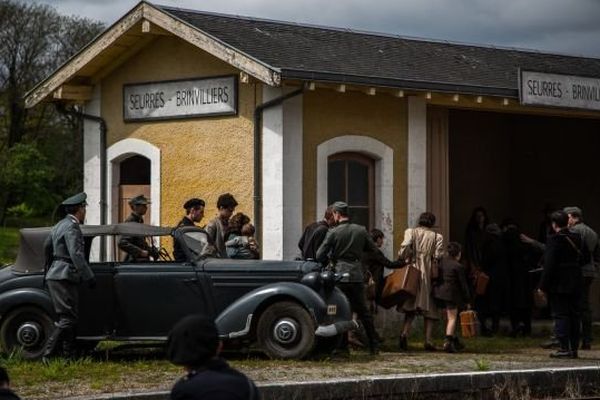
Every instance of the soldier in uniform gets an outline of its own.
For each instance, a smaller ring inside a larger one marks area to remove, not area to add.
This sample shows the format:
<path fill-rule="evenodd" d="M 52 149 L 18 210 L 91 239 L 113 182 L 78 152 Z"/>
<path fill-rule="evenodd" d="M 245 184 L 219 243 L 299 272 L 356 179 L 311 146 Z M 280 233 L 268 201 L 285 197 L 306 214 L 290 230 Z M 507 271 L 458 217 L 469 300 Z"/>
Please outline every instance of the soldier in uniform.
<path fill-rule="evenodd" d="M 184 203 L 183 207 L 186 211 L 186 215 L 182 219 L 177 226 L 177 228 L 188 226 L 195 226 L 195 223 L 200 222 L 204 215 L 205 204 L 204 200 L 196 198 L 192 198 Z M 179 242 L 175 241 L 173 254 L 176 262 L 181 262 L 187 260 Z"/>
<path fill-rule="evenodd" d="M 141 261 L 149 261 L 151 256 L 156 259 L 157 255 L 145 237 L 122 236 L 118 244 L 119 248 L 124 251 L 127 255 L 124 261 L 126 262 Z M 131 222 L 144 224 L 143 216 L 146 214 L 150 201 L 143 195 L 139 195 L 132 198 L 128 202 L 132 211 L 130 215 L 126 218 L 124 222 L 127 223 Z"/>
<path fill-rule="evenodd" d="M 79 225 L 84 221 L 86 213 L 86 193 L 81 193 L 67 199 L 61 204 L 66 216 L 53 227 L 48 238 L 45 243 L 46 263 L 48 267 L 45 278 L 52 301 L 58 320 L 55 324 L 56 328 L 47 341 L 44 353 L 44 358 L 53 355 L 58 344 L 62 342 L 63 354 L 67 357 L 73 357 L 78 317 L 78 308 L 79 286 L 85 280 L 91 288 L 95 286 L 95 277 L 87 262 L 83 236 Z"/>
<path fill-rule="evenodd" d="M 316 252 L 317 261 L 324 263 L 328 260 L 335 265 L 336 273 L 349 273 L 349 281 L 338 286 L 348 298 L 352 309 L 361 321 L 365 329 L 371 354 L 378 354 L 377 336 L 372 317 L 367 305 L 362 260 L 364 252 L 374 252 L 378 250 L 365 227 L 357 224 L 351 223 L 348 214 L 348 205 L 343 202 L 336 202 L 332 205 L 333 217 L 337 225 L 329 230 L 323 242 Z M 347 340 L 344 340 L 343 349 L 347 348 Z"/>

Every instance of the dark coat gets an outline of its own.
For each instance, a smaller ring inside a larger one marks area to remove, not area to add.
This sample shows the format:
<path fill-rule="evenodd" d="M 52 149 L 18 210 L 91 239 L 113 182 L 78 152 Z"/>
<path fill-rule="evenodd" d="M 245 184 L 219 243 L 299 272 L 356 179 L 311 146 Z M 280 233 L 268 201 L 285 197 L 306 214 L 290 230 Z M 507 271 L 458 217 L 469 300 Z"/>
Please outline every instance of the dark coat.
<path fill-rule="evenodd" d="M 173 253 L 174 259 L 178 262 L 182 262 L 186 261 L 186 257 L 184 251 L 183 251 L 180 243 L 176 240 L 174 242 L 173 249 L 174 247 Z M 195 226 L 194 222 L 191 220 L 186 216 L 181 220 L 177 226 L 177 228 L 189 226 Z"/>
<path fill-rule="evenodd" d="M 439 300 L 448 301 L 457 304 L 460 308 L 470 301 L 470 291 L 465 267 L 453 258 L 445 257 L 439 264 L 439 269 L 440 277 L 439 282 L 433 289 L 435 298 Z"/>
<path fill-rule="evenodd" d="M 533 274 L 528 271 L 536 269 L 542 254 L 538 249 L 522 242 L 519 235 L 519 231 L 509 229 L 502 235 L 507 253 L 507 257 L 510 285 L 510 306 L 511 310 L 528 309 L 532 308 L 533 292 Z"/>
<path fill-rule="evenodd" d="M 314 222 L 306 227 L 300 240 L 299 241 L 298 246 L 301 252 L 302 258 L 303 260 L 311 259 L 316 260 L 316 252 L 323 241 L 328 231 L 329 227 L 325 221 L 321 220 L 322 221 Z"/>
<path fill-rule="evenodd" d="M 487 232 L 486 239 L 483 247 L 482 262 L 482 269 L 490 278 L 485 294 L 479 303 L 480 308 L 478 311 L 497 313 L 508 311 L 510 299 L 510 292 L 509 269 L 507 253 L 505 245 L 500 232 Z"/>
<path fill-rule="evenodd" d="M 582 289 L 582 264 L 589 259 L 589 255 L 586 246 L 584 246 L 580 234 L 564 229 L 556 234 L 549 237 L 546 246 L 544 254 L 544 267 L 541 279 L 540 287 L 544 292 L 554 294 L 571 294 L 576 293 Z M 569 243 L 569 238 L 573 244 Z"/>
<path fill-rule="evenodd" d="M 7 388 L 0 388 L 0 400 L 20 400 L 20 397 L 16 395 L 13 391 Z"/>
<path fill-rule="evenodd" d="M 179 380 L 173 387 L 171 391 L 171 400 L 260 400 L 260 394 L 254 383 L 242 373 L 232 368 L 222 359 L 213 359 L 208 362 L 204 369 L 190 372 L 186 377 Z"/>
<path fill-rule="evenodd" d="M 148 260 L 148 257 L 142 257 L 141 254 L 142 251 L 151 251 L 151 247 L 148 243 L 145 237 L 129 236 L 122 236 L 118 243 L 119 248 L 127 254 L 125 262 L 130 262 L 138 260 Z M 131 213 L 130 216 L 125 219 L 125 223 L 133 222 L 138 223 L 144 223 L 143 218 L 134 213 Z"/>

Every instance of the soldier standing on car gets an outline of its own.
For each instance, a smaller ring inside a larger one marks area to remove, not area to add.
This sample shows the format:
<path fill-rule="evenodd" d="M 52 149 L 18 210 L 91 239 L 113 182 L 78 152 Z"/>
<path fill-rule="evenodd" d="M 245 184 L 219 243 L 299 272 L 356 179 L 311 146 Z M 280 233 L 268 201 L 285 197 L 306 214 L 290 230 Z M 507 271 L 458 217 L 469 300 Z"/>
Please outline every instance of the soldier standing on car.
<path fill-rule="evenodd" d="M 88 264 L 85 253 L 84 239 L 79 225 L 84 221 L 86 213 L 86 193 L 80 193 L 63 201 L 62 206 L 66 216 L 53 227 L 44 245 L 47 258 L 46 264 L 49 265 L 45 278 L 56 315 L 58 316 L 58 320 L 55 324 L 56 328 L 47 341 L 43 357 L 48 357 L 53 355 L 58 344 L 62 342 L 62 349 L 64 356 L 70 358 L 74 356 L 76 331 L 78 316 L 79 284 L 85 280 L 91 288 L 95 287 L 95 277 Z"/>
<path fill-rule="evenodd" d="M 137 236 L 122 236 L 118 243 L 119 248 L 127 254 L 124 262 L 143 261 L 149 261 L 151 255 L 156 260 L 158 256 L 151 245 L 150 245 L 145 237 Z M 132 211 L 130 215 L 125 219 L 124 223 L 130 223 L 130 222 L 143 224 L 144 222 L 143 216 L 146 214 L 150 201 L 143 195 L 139 195 L 132 198 L 128 202 Z"/>
<path fill-rule="evenodd" d="M 195 226 L 195 223 L 200 222 L 204 216 L 205 203 L 204 200 L 197 198 L 192 198 L 184 203 L 183 207 L 186 211 L 186 215 L 182 219 L 176 227 L 179 228 L 189 226 Z M 173 253 L 175 261 L 180 262 L 186 261 L 186 257 L 183 251 L 179 242 L 175 240 L 174 245 L 174 249 Z"/>
<path fill-rule="evenodd" d="M 335 266 L 336 272 L 349 274 L 349 281 L 342 283 L 338 286 L 348 298 L 352 311 L 356 313 L 365 329 L 371 354 L 378 354 L 378 348 L 377 337 L 372 316 L 367 306 L 362 261 L 363 253 L 367 251 L 374 252 L 378 250 L 364 226 L 351 223 L 348 213 L 348 205 L 343 202 L 335 202 L 332 206 L 333 216 L 337 226 L 329 230 L 323 242 L 316 252 L 317 261 L 325 263 L 328 258 Z M 347 337 L 342 346 L 342 350 L 347 350 Z"/>

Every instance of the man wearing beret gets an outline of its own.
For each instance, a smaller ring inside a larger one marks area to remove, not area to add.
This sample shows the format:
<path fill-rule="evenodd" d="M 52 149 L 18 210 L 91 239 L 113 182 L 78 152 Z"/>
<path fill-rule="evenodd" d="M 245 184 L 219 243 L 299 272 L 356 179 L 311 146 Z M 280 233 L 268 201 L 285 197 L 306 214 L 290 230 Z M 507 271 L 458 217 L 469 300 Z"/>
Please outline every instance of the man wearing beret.
<path fill-rule="evenodd" d="M 222 347 L 215 324 L 211 319 L 201 315 L 189 315 L 178 322 L 169 333 L 167 341 L 167 356 L 173 364 L 183 366 L 186 374 L 172 387 L 170 399 L 175 400 L 260 400 L 260 394 L 253 381 L 240 372 L 230 367 L 225 360 L 218 357 Z"/>
<path fill-rule="evenodd" d="M 349 273 L 349 282 L 338 285 L 348 298 L 353 312 L 357 314 L 363 324 L 368 340 L 371 354 L 378 354 L 377 334 L 375 330 L 372 316 L 366 303 L 366 297 L 362 260 L 364 252 L 377 252 L 377 248 L 365 227 L 351 222 L 348 213 L 348 205 L 343 202 L 336 202 L 332 205 L 333 217 L 337 225 L 328 231 L 323 242 L 316 252 L 317 261 L 324 263 L 329 259 L 335 266 L 337 273 Z M 347 349 L 347 340 L 343 344 L 343 350 Z"/>
<path fill-rule="evenodd" d="M 568 224 L 570 230 L 577 233 L 581 236 L 590 256 L 582 267 L 582 274 L 583 278 L 582 282 L 581 299 L 582 342 L 581 347 L 582 351 L 591 349 L 592 335 L 592 315 L 590 303 L 590 290 L 593 280 L 597 275 L 596 262 L 598 262 L 598 236 L 594 230 L 584 223 L 581 208 L 573 206 L 571 207 L 565 207 L 563 211 L 568 215 Z"/>
<path fill-rule="evenodd" d="M 49 266 L 46 272 L 45 278 L 56 315 L 60 318 L 55 324 L 56 328 L 48 339 L 43 356 L 47 357 L 53 355 L 58 344 L 62 342 L 62 349 L 64 357 L 74 357 L 76 329 L 78 320 L 79 286 L 82 281 L 87 281 L 90 287 L 95 287 L 95 277 L 88 264 L 85 253 L 84 239 L 79 225 L 84 221 L 86 213 L 86 193 L 81 193 L 67 199 L 61 204 L 66 216 L 53 227 L 45 243 L 46 265 Z"/>
<path fill-rule="evenodd" d="M 185 202 L 183 206 L 186 212 L 186 214 L 182 219 L 177 226 L 177 228 L 188 226 L 195 226 L 195 223 L 200 222 L 204 215 L 205 204 L 204 200 L 197 198 L 192 198 Z M 186 261 L 185 253 L 183 251 L 179 242 L 175 240 L 174 245 L 174 249 L 173 254 L 176 262 L 181 262 Z"/>
<path fill-rule="evenodd" d="M 118 244 L 119 248 L 124 251 L 127 255 L 124 261 L 126 262 L 141 261 L 149 261 L 151 255 L 155 255 L 152 248 L 145 237 L 133 236 L 122 236 Z M 125 219 L 124 223 L 139 223 L 143 225 L 144 221 L 143 217 L 146 213 L 150 202 L 144 195 L 139 195 L 132 198 L 128 202 L 132 211 L 130 215 Z"/>

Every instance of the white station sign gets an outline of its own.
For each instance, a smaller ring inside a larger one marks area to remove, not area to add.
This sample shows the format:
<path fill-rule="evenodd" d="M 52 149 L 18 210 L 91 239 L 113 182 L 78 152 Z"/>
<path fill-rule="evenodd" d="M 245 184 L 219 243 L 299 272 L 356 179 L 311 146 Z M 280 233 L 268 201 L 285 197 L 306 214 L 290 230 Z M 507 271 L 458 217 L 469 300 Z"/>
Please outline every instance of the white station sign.
<path fill-rule="evenodd" d="M 231 115 L 237 114 L 237 77 L 233 76 L 171 81 L 123 85 L 123 113 L 125 121 L 133 121 L 184 118 L 200 116 Z"/>
<path fill-rule="evenodd" d="M 583 109 L 590 110 L 600 110 L 600 78 L 594 78 L 577 76 L 553 74 L 525 71 L 521 71 L 520 93 L 521 103 L 525 105 L 540 105 Z"/>

